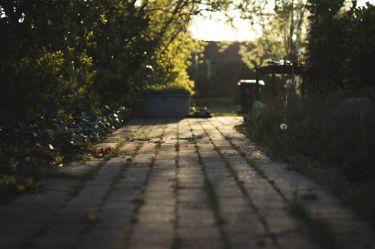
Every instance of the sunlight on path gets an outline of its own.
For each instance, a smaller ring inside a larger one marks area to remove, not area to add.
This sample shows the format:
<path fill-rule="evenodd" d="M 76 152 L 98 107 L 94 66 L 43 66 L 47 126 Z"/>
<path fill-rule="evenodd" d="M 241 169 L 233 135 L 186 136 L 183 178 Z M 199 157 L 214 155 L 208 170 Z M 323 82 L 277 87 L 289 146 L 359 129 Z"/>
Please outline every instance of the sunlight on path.
<path fill-rule="evenodd" d="M 241 124 L 242 119 L 238 117 L 218 117 L 209 119 L 190 119 L 178 120 L 162 119 L 134 120 L 103 142 L 125 141 L 116 155 L 107 161 L 87 162 L 85 174 L 77 173 L 73 167 L 66 169 L 64 176 L 47 179 L 47 191 L 38 195 L 23 195 L 7 206 L 0 207 L 0 248 L 70 249 L 135 248 L 303 248 L 372 248 L 372 230 L 324 190 L 308 179 L 288 169 L 287 164 L 269 159 L 256 145 L 234 129 L 235 125 Z M 314 194 L 315 198 L 305 198 Z"/>

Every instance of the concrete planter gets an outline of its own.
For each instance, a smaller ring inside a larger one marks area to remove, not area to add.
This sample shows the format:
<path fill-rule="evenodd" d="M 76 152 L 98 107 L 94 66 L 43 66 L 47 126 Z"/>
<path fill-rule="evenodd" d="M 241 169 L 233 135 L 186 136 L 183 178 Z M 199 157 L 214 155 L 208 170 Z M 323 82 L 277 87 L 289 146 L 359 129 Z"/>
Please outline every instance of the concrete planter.
<path fill-rule="evenodd" d="M 146 117 L 159 118 L 184 118 L 188 114 L 190 110 L 191 96 L 190 94 L 179 94 L 163 93 L 157 94 L 148 94 L 144 96 L 144 113 Z"/>

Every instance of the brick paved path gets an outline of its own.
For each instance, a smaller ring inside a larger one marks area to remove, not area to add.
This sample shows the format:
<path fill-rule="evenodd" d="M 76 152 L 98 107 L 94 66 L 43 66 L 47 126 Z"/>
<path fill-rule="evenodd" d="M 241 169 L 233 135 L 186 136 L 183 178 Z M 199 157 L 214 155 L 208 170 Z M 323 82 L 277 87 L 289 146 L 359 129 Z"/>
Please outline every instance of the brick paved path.
<path fill-rule="evenodd" d="M 9 205 L 0 208 L 0 248 L 9 249 L 19 248 L 32 249 L 56 249 L 169 248 L 173 249 L 184 248 L 299 248 L 373 248 L 374 233 L 369 227 L 312 181 L 288 169 L 287 163 L 272 161 L 243 135 L 234 130 L 234 126 L 241 123 L 240 118 L 219 117 L 210 119 L 158 120 L 134 120 L 124 127 L 118 130 L 99 146 L 120 145 L 118 155 L 106 161 L 87 162 L 85 166 L 65 167 L 64 176 L 47 179 L 47 189 L 43 194 L 21 196 Z"/>

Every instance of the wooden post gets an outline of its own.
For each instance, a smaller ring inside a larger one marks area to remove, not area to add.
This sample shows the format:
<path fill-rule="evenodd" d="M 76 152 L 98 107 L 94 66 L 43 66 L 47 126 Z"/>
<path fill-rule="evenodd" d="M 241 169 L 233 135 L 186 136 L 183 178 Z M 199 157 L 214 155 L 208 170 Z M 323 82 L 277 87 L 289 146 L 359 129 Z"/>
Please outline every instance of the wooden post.
<path fill-rule="evenodd" d="M 256 106 L 255 103 L 259 98 L 259 74 L 257 70 L 256 72 L 256 80 L 255 93 L 255 97 L 253 102 L 254 102 L 253 106 Z"/>
<path fill-rule="evenodd" d="M 271 82 L 272 86 L 272 91 L 273 97 L 276 97 L 277 93 L 276 86 L 276 76 L 274 72 L 272 75 L 272 84 Z"/>

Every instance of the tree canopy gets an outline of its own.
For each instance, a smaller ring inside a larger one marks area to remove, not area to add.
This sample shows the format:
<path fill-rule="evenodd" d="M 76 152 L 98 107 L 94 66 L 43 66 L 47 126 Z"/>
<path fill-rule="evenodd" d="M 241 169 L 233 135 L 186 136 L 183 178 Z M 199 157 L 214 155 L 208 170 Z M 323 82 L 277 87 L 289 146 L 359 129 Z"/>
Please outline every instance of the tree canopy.
<path fill-rule="evenodd" d="M 357 1 L 353 1 L 349 4 L 342 0 L 330 0 L 326 1 L 316 0 L 309 0 L 307 6 L 311 14 L 309 17 L 310 27 L 308 36 L 307 53 L 307 59 L 310 64 L 323 67 L 325 68 L 325 76 L 327 83 L 329 89 L 346 88 L 360 88 L 366 86 L 375 86 L 375 76 L 373 68 L 374 66 L 375 46 L 374 42 L 375 28 L 375 6 L 368 3 L 364 7 L 357 8 Z"/>
<path fill-rule="evenodd" d="M 193 41 L 187 30 L 192 16 L 198 14 L 202 9 L 217 10 L 225 6 L 227 1 L 219 1 L 203 0 L 199 1 L 179 0 L 168 1 L 164 0 L 155 1 L 151 0 L 105 0 L 101 1 L 81 0 L 57 0 L 51 1 L 27 0 L 1 0 L 0 5 L 1 58 L 0 65 L 1 97 L 0 114 L 7 120 L 15 120 L 23 118 L 34 110 L 52 115 L 58 111 L 65 111 L 73 105 L 75 110 L 87 110 L 94 109 L 102 104 L 118 104 L 133 107 L 138 102 L 136 96 L 145 85 L 158 83 L 164 84 L 176 81 L 192 89 L 193 85 L 186 72 L 192 52 L 199 49 L 199 44 Z"/>
<path fill-rule="evenodd" d="M 31 169 L 33 164 L 23 158 L 35 157 L 41 150 L 48 150 L 48 144 L 54 145 L 54 152 L 48 156 L 58 163 L 65 152 L 85 143 L 101 134 L 98 130 L 103 125 L 109 132 L 119 120 L 119 112 L 131 112 L 139 109 L 142 91 L 147 85 L 162 84 L 179 84 L 192 92 L 194 84 L 188 77 L 187 71 L 193 51 L 199 50 L 200 44 L 194 41 L 187 30 L 193 15 L 199 14 L 202 7 L 213 10 L 222 8 L 221 2 L 208 0 L 193 1 L 188 0 L 0 0 L 0 141 L 0 165 L 8 170 Z"/>
<path fill-rule="evenodd" d="M 304 60 L 304 46 L 306 42 L 306 36 L 308 23 L 307 18 L 308 13 L 305 0 L 277 0 L 273 1 L 255 0 L 246 0 L 237 5 L 243 17 L 249 20 L 252 25 L 256 25 L 260 28 L 262 32 L 261 36 L 252 43 L 242 46 L 241 50 L 241 54 L 245 63 L 251 68 L 263 65 L 268 61 L 275 60 L 288 60 L 294 62 L 298 62 Z"/>

